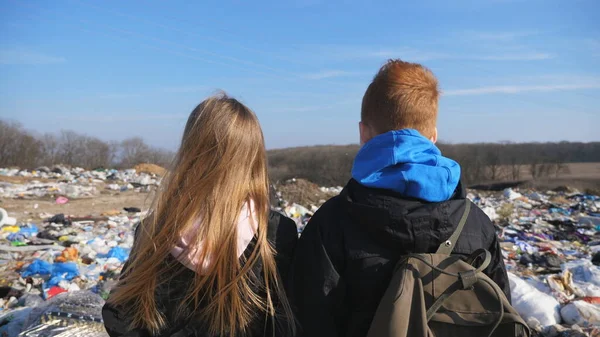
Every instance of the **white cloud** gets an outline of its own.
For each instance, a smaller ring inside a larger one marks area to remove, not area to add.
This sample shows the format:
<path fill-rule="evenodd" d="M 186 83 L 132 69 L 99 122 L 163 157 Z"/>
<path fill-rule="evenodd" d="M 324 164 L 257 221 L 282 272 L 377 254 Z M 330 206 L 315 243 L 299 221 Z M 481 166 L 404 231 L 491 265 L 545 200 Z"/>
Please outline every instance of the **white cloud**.
<path fill-rule="evenodd" d="M 550 85 L 517 85 L 497 86 L 481 87 L 477 88 L 461 89 L 448 90 L 443 92 L 444 96 L 469 96 L 474 95 L 497 94 L 516 94 L 530 92 L 543 92 L 566 91 L 589 89 L 600 89 L 600 82 L 591 82 L 589 83 L 568 84 Z"/>
<path fill-rule="evenodd" d="M 57 57 L 49 55 L 33 52 L 24 51 L 20 50 L 2 50 L 0 53 L 0 64 L 7 65 L 39 65 L 54 64 L 63 63 L 67 60 L 63 57 Z"/>

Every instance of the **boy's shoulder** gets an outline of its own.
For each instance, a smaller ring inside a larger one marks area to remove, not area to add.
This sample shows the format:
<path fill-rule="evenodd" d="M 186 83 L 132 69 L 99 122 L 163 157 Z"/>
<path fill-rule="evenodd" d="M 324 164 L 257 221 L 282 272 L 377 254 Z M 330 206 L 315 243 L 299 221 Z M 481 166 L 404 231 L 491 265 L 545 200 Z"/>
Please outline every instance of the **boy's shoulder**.
<path fill-rule="evenodd" d="M 309 223 L 317 223 L 321 227 L 329 228 L 330 227 L 335 227 L 335 223 L 340 222 L 340 219 L 343 215 L 344 210 L 343 207 L 343 199 L 342 195 L 336 195 L 325 202 L 314 214 Z"/>
<path fill-rule="evenodd" d="M 317 236 L 325 243 L 333 240 L 337 240 L 341 237 L 340 234 L 342 230 L 345 213 L 343 205 L 343 197 L 340 195 L 336 195 L 328 200 L 316 211 L 303 231 L 301 237 L 310 238 Z"/>
<path fill-rule="evenodd" d="M 467 220 L 467 227 L 464 229 L 474 235 L 481 235 L 484 240 L 484 242 L 488 243 L 493 242 L 496 235 L 496 228 L 493 222 L 483 210 L 476 204 L 469 200 L 468 201 L 471 205 L 469 214 Z"/>

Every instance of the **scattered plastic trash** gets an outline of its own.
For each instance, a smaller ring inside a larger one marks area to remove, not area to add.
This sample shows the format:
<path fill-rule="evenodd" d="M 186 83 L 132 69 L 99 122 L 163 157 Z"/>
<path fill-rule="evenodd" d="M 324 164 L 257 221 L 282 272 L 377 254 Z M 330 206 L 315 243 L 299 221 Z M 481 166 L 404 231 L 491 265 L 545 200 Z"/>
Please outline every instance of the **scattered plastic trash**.
<path fill-rule="evenodd" d="M 28 337 L 52 337 L 56 336 L 91 337 L 108 337 L 104 327 L 101 312 L 104 301 L 100 296 L 89 291 L 74 291 L 76 292 L 58 293 L 42 305 L 33 308 L 23 319 L 22 324 L 23 330 L 19 336 Z"/>
<path fill-rule="evenodd" d="M 129 253 L 124 249 L 120 247 L 112 247 L 106 255 L 102 256 L 103 257 L 110 259 L 110 258 L 114 258 L 120 261 L 121 262 L 123 262 L 127 260 L 129 256 Z"/>
<path fill-rule="evenodd" d="M 18 336 L 24 328 L 24 322 L 30 314 L 32 310 L 32 307 L 22 307 L 7 311 L 0 311 L 0 335 L 9 337 Z"/>
<path fill-rule="evenodd" d="M 5 232 L 16 233 L 20 231 L 20 227 L 16 226 L 4 226 L 3 228 L 2 226 L 2 231 Z"/>
<path fill-rule="evenodd" d="M 64 250 L 63 250 L 60 256 L 56 257 L 55 262 L 60 262 L 62 263 L 72 261 L 70 262 L 77 261 L 79 254 L 78 250 L 73 247 L 69 247 Z"/>
<path fill-rule="evenodd" d="M 513 189 L 507 188 L 509 189 L 504 190 L 504 195 L 507 199 L 512 200 L 514 200 L 523 197 L 523 195 L 519 193 L 512 190 Z"/>
<path fill-rule="evenodd" d="M 0 175 L 12 177 L 16 176 L 41 179 L 18 184 L 14 183 L 1 183 L 0 198 L 8 198 L 29 199 L 42 198 L 49 195 L 55 198 L 59 196 L 74 199 L 92 197 L 98 194 L 100 189 L 105 189 L 122 192 L 127 191 L 147 192 L 149 186 L 158 186 L 166 170 L 155 165 L 155 167 L 141 166 L 144 172 L 139 172 L 134 169 L 124 170 L 99 170 L 87 171 L 80 168 L 69 168 L 57 166 L 50 170 L 45 168 L 33 170 L 5 169 L 0 168 Z M 43 178 L 44 182 L 40 182 Z"/>
<path fill-rule="evenodd" d="M 600 287 L 600 267 L 596 266 L 589 260 L 577 260 L 563 264 L 563 270 L 567 270 L 573 274 L 573 279 L 580 282 L 590 283 Z"/>
<path fill-rule="evenodd" d="M 9 226 L 17 224 L 16 223 L 16 219 L 9 216 L 6 210 L 2 208 L 0 208 L 0 227 L 5 225 Z"/>
<path fill-rule="evenodd" d="M 501 191 L 468 191 L 468 197 L 495 222 L 506 267 L 509 273 L 513 305 L 540 337 L 563 337 L 600 336 L 596 307 L 600 307 L 600 198 L 570 189 L 545 192 L 514 188 Z M 19 216 L 13 222 L 0 225 L 0 283 L 16 291 L 0 299 L 0 331 L 25 331 L 27 336 L 34 336 L 35 331 L 58 331 L 58 327 L 48 323 L 50 317 L 68 328 L 81 322 L 51 316 L 53 311 L 74 314 L 76 310 L 65 304 L 88 298 L 99 319 L 101 303 L 117 280 L 133 244 L 133 230 L 145 214 L 144 210 L 125 204 L 100 210 L 92 215 L 80 217 L 67 214 L 43 214 L 38 221 Z M 42 181 L 27 181 L 21 184 L 0 183 L 0 198 L 32 199 L 32 206 L 38 199 L 53 200 L 61 196 L 71 200 L 93 197 L 98 194 L 143 193 L 160 184 L 160 176 L 150 168 L 135 170 L 87 170 L 56 166 L 34 170 L 0 169 L 0 174 L 38 178 Z M 320 187 L 302 179 L 292 179 L 274 186 L 272 203 L 275 209 L 293 218 L 300 234 L 312 216 L 326 200 L 342 192 L 342 187 Z M 85 321 L 83 326 L 96 324 L 99 329 L 102 323 Z M 93 327 L 86 336 L 96 336 Z M 14 317 L 9 323 L 3 317 Z M 59 301 L 62 309 L 55 310 Z"/>
<path fill-rule="evenodd" d="M 568 304 L 561 309 L 561 315 L 564 322 L 570 325 L 576 325 L 584 327 L 587 327 L 595 325 L 600 324 L 600 306 L 583 301 L 575 301 L 569 304 Z"/>
<path fill-rule="evenodd" d="M 69 202 L 69 199 L 65 197 L 63 197 L 61 196 L 57 198 L 56 201 L 57 204 L 65 204 Z"/>
<path fill-rule="evenodd" d="M 46 295 L 46 299 L 50 299 L 55 296 L 62 293 L 68 292 L 69 291 L 58 286 L 52 286 L 51 288 L 47 290 Z"/>
<path fill-rule="evenodd" d="M 291 218 L 295 220 L 299 232 L 300 234 L 308 223 L 313 214 L 313 213 L 303 206 L 294 203 L 294 204 L 285 208 L 285 214 Z"/>
<path fill-rule="evenodd" d="M 52 272 L 52 264 L 48 262 L 39 259 L 35 259 L 22 273 L 21 276 L 24 277 L 29 277 L 35 275 L 50 275 Z"/>
<path fill-rule="evenodd" d="M 553 296 L 543 293 L 532 286 L 512 273 L 508 273 L 511 291 L 512 301 L 512 305 L 528 324 L 530 327 L 534 328 L 540 325 L 543 327 L 555 325 L 559 323 L 561 318 L 560 313 L 560 304 Z"/>

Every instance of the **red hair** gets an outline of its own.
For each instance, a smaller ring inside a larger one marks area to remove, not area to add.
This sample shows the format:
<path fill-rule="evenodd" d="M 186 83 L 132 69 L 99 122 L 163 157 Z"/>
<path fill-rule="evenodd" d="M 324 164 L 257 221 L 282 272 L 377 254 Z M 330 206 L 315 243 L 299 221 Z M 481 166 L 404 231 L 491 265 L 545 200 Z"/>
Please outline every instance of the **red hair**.
<path fill-rule="evenodd" d="M 362 103 L 361 116 L 362 122 L 379 134 L 394 130 L 409 128 L 416 129 L 424 136 L 428 138 L 433 137 L 436 128 L 439 96 L 438 81 L 430 70 L 419 64 L 406 62 L 399 60 L 389 60 L 378 72 L 366 91 Z"/>

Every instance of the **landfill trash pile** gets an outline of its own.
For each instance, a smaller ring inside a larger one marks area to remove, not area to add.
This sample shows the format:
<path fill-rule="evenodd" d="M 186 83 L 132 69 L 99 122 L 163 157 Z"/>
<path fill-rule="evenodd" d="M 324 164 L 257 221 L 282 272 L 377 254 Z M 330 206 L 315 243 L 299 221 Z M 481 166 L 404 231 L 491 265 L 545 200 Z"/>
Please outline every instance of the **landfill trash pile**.
<path fill-rule="evenodd" d="M 81 168 L 68 168 L 61 166 L 56 166 L 52 168 L 40 167 L 34 170 L 27 170 L 0 168 L 0 176 L 29 178 L 21 183 L 9 182 L 0 180 L 0 198 L 38 199 L 48 196 L 57 196 L 57 203 L 66 203 L 70 199 L 93 197 L 99 193 L 99 189 L 105 188 L 116 191 L 125 191 L 148 192 L 151 186 L 159 186 L 161 175 L 151 172 L 160 172 L 161 168 L 155 165 L 151 166 L 145 164 L 139 172 L 135 169 L 122 170 L 108 169 L 85 170 Z"/>
<path fill-rule="evenodd" d="M 338 194 L 342 191 L 343 187 L 321 187 L 304 179 L 298 179 L 294 178 L 286 181 L 281 184 L 273 186 L 276 193 L 277 204 L 273 205 L 275 209 L 283 213 L 295 221 L 300 234 L 314 213 L 330 198 Z"/>
<path fill-rule="evenodd" d="M 31 200 L 35 211 L 15 212 L 10 209 L 0 209 L 0 336 L 34 336 L 38 337 L 63 336 L 107 336 L 102 324 L 101 309 L 104 301 L 119 275 L 133 243 L 133 229 L 145 214 L 140 208 L 127 205 L 120 210 L 112 210 L 80 216 L 75 215 L 47 213 L 37 207 L 45 199 L 49 199 L 59 207 L 66 207 L 71 199 L 90 200 L 82 206 L 84 210 L 105 190 L 112 198 L 124 193 L 147 192 L 159 185 L 165 170 L 155 165 L 146 165 L 126 170 L 103 169 L 89 170 L 61 166 L 43 167 L 34 170 L 0 169 L 0 207 L 11 199 Z M 64 208 L 65 213 L 79 208 Z"/>
<path fill-rule="evenodd" d="M 298 179 L 294 178 L 273 186 L 278 193 L 282 207 L 286 207 L 291 203 L 296 203 L 311 208 L 322 205 L 325 201 L 341 192 L 342 187 L 320 187 L 317 185 L 304 179 Z"/>
<path fill-rule="evenodd" d="M 0 336 L 17 336 L 16 332 L 24 331 L 21 336 L 54 336 L 68 329 L 70 336 L 106 336 L 102 324 L 100 310 L 124 263 L 128 257 L 133 243 L 133 230 L 144 214 L 137 208 L 126 208 L 118 216 L 72 217 L 58 214 L 37 223 L 19 222 L 15 225 L 3 226 L 0 230 L 0 326 Z"/>
<path fill-rule="evenodd" d="M 38 337 L 63 336 L 107 336 L 102 326 L 101 307 L 118 278 L 132 247 L 134 229 L 147 212 L 141 208 L 124 205 L 121 210 L 112 210 L 80 216 L 67 214 L 71 209 L 65 207 L 65 213 L 52 214 L 36 207 L 34 212 L 15 213 L 11 210 L 0 209 L 0 336 L 21 336 Z M 13 169 L 0 169 L 0 175 L 27 178 L 17 183 L 0 182 L 0 199 L 25 199 L 34 203 L 38 200 L 50 197 L 58 203 L 61 198 L 69 199 L 82 198 L 92 203 L 97 196 L 93 193 L 86 194 L 64 193 L 63 189 L 76 187 L 77 192 L 87 188 L 104 189 L 114 193 L 137 191 L 144 192 L 144 186 L 160 185 L 160 167 L 147 165 L 129 170 L 101 170 L 89 171 L 59 167 L 28 171 Z M 319 208 L 315 205 L 307 205 L 310 209 L 285 199 L 281 191 L 277 193 L 279 210 L 293 217 L 301 230 L 313 213 Z M 311 192 L 318 193 L 315 203 L 320 206 L 330 195 L 342 189 L 316 188 Z"/>
<path fill-rule="evenodd" d="M 500 193 L 470 191 L 468 198 L 476 203 L 498 226 L 500 243 L 509 277 L 513 306 L 537 335 L 550 337 L 559 336 L 600 336 L 600 196 L 586 195 L 576 191 L 564 192 L 550 191 L 543 193 L 531 190 L 525 191 L 507 189 Z"/>
<path fill-rule="evenodd" d="M 107 336 L 102 329 L 100 310 L 110 290 L 116 282 L 133 243 L 133 230 L 146 213 L 144 209 L 125 204 L 122 209 L 84 215 L 45 213 L 43 209 L 37 209 L 37 216 L 0 209 L 0 336 L 77 336 Z M 495 221 L 509 276 L 513 305 L 538 335 L 552 337 L 600 336 L 600 198 L 568 189 L 544 192 L 529 190 L 507 189 L 501 192 L 469 191 L 468 197 Z M 152 166 L 133 170 L 88 170 L 59 168 L 24 171 L 12 169 L 0 169 L 0 175 L 29 177 L 21 183 L 0 183 L 0 200 L 16 198 L 34 201 L 40 198 L 83 198 L 86 194 L 70 195 L 61 189 L 69 186 L 92 187 L 118 193 L 160 184 L 160 176 Z M 312 216 L 327 199 L 341 192 L 342 187 L 321 187 L 301 179 L 292 179 L 275 186 L 275 208 L 295 220 L 300 234 Z M 54 187 L 37 188 L 47 183 Z M 89 200 L 90 204 L 96 198 L 93 194 Z"/>

